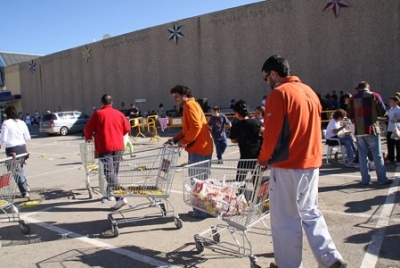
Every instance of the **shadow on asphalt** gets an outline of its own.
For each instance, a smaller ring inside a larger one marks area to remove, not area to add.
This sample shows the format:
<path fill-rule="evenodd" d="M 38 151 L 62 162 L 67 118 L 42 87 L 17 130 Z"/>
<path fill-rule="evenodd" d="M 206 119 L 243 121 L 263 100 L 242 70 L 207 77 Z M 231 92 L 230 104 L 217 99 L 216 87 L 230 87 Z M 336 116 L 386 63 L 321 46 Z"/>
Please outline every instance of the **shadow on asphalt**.
<path fill-rule="evenodd" d="M 399 246 L 400 242 L 400 224 L 396 224 L 394 225 L 390 225 L 386 227 L 379 227 L 375 228 L 375 226 L 371 227 L 365 227 L 370 229 L 369 230 L 359 234 L 353 235 L 349 237 L 345 240 L 346 243 L 357 244 L 366 244 L 364 247 L 365 252 L 370 243 L 373 243 L 377 241 L 371 241 L 371 238 L 374 232 L 378 233 L 382 233 L 384 235 L 383 242 L 382 246 L 379 253 L 379 259 L 387 259 L 395 261 L 400 261 Z"/>
<path fill-rule="evenodd" d="M 382 195 L 380 196 L 375 196 L 372 198 L 359 201 L 352 201 L 345 203 L 345 206 L 349 208 L 344 211 L 347 213 L 362 213 L 370 211 L 375 207 L 377 206 L 379 209 L 386 201 L 387 195 Z M 398 191 L 393 193 L 395 197 L 393 204 L 399 204 L 400 202 L 400 191 Z M 375 188 L 382 188 L 382 186 L 377 184 Z M 385 186 L 389 186 L 391 185 L 387 185 Z"/>

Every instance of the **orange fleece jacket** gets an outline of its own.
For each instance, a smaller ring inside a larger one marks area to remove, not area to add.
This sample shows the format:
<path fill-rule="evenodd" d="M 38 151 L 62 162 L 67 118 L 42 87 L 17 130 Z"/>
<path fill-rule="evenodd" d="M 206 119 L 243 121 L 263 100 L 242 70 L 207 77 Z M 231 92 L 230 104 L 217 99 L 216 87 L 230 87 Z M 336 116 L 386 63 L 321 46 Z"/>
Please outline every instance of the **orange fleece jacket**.
<path fill-rule="evenodd" d="M 183 127 L 182 131 L 174 137 L 174 141 L 181 141 L 181 143 L 186 144 L 194 143 L 186 148 L 187 153 L 193 153 L 206 156 L 212 154 L 213 150 L 213 142 L 212 137 L 207 124 L 206 118 L 199 104 L 198 104 L 193 97 L 184 104 L 183 109 L 182 125 Z"/>
<path fill-rule="evenodd" d="M 269 161 L 270 165 L 277 168 L 290 169 L 301 169 L 316 168 L 322 166 L 322 148 L 321 119 L 320 117 L 322 108 L 319 99 L 313 90 L 308 86 L 302 83 L 298 77 L 292 76 L 285 79 L 285 81 L 274 88 L 268 97 L 265 112 L 264 122 L 265 130 L 263 134 L 264 141 L 258 158 L 259 162 L 265 162 Z"/>

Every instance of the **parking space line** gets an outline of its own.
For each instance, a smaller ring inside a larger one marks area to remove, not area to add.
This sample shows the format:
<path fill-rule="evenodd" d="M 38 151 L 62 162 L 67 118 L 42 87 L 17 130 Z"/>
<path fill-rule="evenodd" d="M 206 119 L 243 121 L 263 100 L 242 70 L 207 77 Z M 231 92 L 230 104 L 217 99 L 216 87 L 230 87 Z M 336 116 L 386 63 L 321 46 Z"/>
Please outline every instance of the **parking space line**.
<path fill-rule="evenodd" d="M 35 224 L 49 230 L 60 234 L 64 234 L 67 237 L 73 238 L 85 243 L 90 244 L 96 247 L 111 251 L 118 254 L 128 257 L 137 261 L 158 267 L 177 267 L 179 266 L 174 266 L 162 261 L 140 254 L 126 249 L 120 248 L 110 244 L 100 241 L 96 239 L 90 238 L 66 229 L 55 226 L 49 224 L 28 216 L 24 216 L 23 219 L 27 222 Z"/>
<path fill-rule="evenodd" d="M 76 166 L 72 166 L 72 167 L 64 169 L 56 170 L 48 172 L 38 174 L 34 175 L 29 175 L 29 178 L 40 177 L 40 176 L 52 174 L 66 171 L 73 169 L 74 169 L 78 168 Z"/>
<path fill-rule="evenodd" d="M 397 167 L 393 177 L 396 177 L 388 190 L 388 193 L 385 202 L 382 206 L 381 212 L 373 233 L 371 237 L 371 240 L 368 246 L 360 267 L 367 268 L 374 268 L 376 265 L 379 257 L 379 253 L 385 236 L 386 229 L 389 224 L 390 219 L 395 203 L 394 203 L 396 192 L 399 191 L 399 184 L 400 180 L 399 176 L 400 168 Z"/>

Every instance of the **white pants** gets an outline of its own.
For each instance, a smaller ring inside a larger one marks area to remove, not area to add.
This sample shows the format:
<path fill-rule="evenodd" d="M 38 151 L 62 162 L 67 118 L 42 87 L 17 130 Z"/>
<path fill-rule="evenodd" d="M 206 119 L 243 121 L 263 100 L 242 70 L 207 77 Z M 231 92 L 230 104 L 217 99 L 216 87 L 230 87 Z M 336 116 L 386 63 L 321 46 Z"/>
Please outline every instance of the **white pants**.
<path fill-rule="evenodd" d="M 342 257 L 336 248 L 329 233 L 326 223 L 322 214 L 318 209 L 318 190 L 319 168 L 300 170 L 292 170 L 276 168 L 271 168 L 270 193 L 270 213 L 272 234 L 275 260 L 279 268 L 293 268 L 302 267 L 302 227 L 303 227 L 313 253 L 318 262 L 319 267 L 329 267 Z"/>

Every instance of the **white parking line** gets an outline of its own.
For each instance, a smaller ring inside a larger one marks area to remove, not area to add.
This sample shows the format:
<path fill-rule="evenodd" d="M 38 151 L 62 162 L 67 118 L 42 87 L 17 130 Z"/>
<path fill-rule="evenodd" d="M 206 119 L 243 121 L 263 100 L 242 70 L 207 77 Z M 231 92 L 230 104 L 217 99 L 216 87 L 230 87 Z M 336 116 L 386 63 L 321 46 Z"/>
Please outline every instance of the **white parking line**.
<path fill-rule="evenodd" d="M 400 174 L 400 170 L 398 166 L 395 173 L 393 177 L 396 177 L 388 190 L 388 192 L 386 200 L 382 207 L 381 214 L 380 212 L 379 219 L 373 233 L 369 244 L 363 259 L 360 267 L 367 268 L 374 268 L 378 260 L 379 254 L 385 235 L 386 229 L 389 224 L 390 217 L 392 213 L 394 205 L 395 205 L 394 201 L 396 193 L 399 189 L 400 178 L 398 178 Z"/>
<path fill-rule="evenodd" d="M 61 234 L 65 235 L 67 237 L 73 238 L 85 243 L 90 244 L 96 247 L 108 250 L 113 252 L 147 264 L 158 267 L 177 267 L 150 257 L 131 251 L 126 249 L 120 248 L 110 244 L 100 241 L 96 239 L 90 238 L 66 229 L 55 226 L 49 224 L 30 217 L 25 215 L 23 219 L 27 222 L 33 223 L 51 231 Z M 40 212 L 36 212 L 29 215 L 37 214 Z M 45 209 L 50 211 L 50 208 Z"/>
<path fill-rule="evenodd" d="M 64 169 L 57 170 L 49 172 L 42 173 L 34 175 L 29 175 L 29 178 L 39 177 L 45 175 L 47 175 L 55 173 L 63 172 L 69 170 L 76 169 L 75 165 L 74 167 L 73 165 L 72 167 Z"/>

